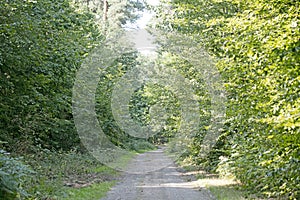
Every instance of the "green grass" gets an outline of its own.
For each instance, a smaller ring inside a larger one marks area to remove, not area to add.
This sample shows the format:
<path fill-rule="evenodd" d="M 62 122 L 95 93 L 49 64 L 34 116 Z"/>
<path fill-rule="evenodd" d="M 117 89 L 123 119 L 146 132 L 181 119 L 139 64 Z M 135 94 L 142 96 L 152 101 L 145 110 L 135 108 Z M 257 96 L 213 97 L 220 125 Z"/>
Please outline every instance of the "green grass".
<path fill-rule="evenodd" d="M 118 175 L 118 171 L 115 170 L 115 169 L 108 167 L 104 165 L 100 166 L 98 166 L 94 168 L 93 168 L 89 171 L 93 172 L 98 173 L 104 173 L 112 175 Z"/>
<path fill-rule="evenodd" d="M 80 188 L 66 188 L 66 192 L 68 196 L 64 198 L 60 198 L 66 200 L 98 200 L 106 195 L 106 194 L 110 189 L 111 187 L 115 185 L 116 181 L 108 181 L 110 182 L 105 182 L 94 184 L 91 185 L 91 186 Z"/>
<path fill-rule="evenodd" d="M 202 168 L 198 166 L 194 165 L 192 165 L 188 162 L 178 161 L 177 164 L 183 168 L 185 172 L 194 172 L 194 178 L 198 180 L 198 183 L 207 188 L 214 196 L 217 200 L 244 200 L 248 199 L 246 194 L 242 191 L 238 189 L 239 185 L 236 181 L 234 181 L 233 177 L 225 177 L 221 178 L 218 174 L 212 174 L 202 170 Z"/>
<path fill-rule="evenodd" d="M 85 187 L 77 188 L 70 188 L 64 187 L 64 191 L 60 197 L 60 198 L 57 199 L 74 200 L 92 200 L 99 199 L 105 196 L 108 191 L 116 184 L 116 180 L 111 180 L 113 181 L 107 181 L 98 183 L 94 183 L 89 186 Z M 104 165 L 100 165 L 93 168 L 90 167 L 88 170 L 89 173 L 95 173 L 115 178 L 119 176 L 120 175 L 119 171 Z M 136 154 L 135 152 L 130 152 L 129 154 L 125 154 L 118 159 L 115 164 L 119 167 L 117 168 L 123 168 L 127 166 L 127 165 L 132 159 Z"/>
<path fill-rule="evenodd" d="M 89 194 L 95 196 L 100 196 L 109 190 L 119 175 L 118 171 L 103 165 L 88 153 L 82 154 L 74 152 L 63 153 L 59 152 L 41 151 L 36 154 L 26 155 L 26 163 L 31 166 L 36 173 L 34 176 L 28 179 L 26 186 L 33 198 L 40 199 L 45 199 L 58 200 L 68 198 L 75 199 L 75 195 L 79 197 L 85 194 Z M 83 185 L 91 185 L 87 187 L 83 187 Z M 81 188 L 74 188 L 78 186 Z"/>
<path fill-rule="evenodd" d="M 91 155 L 87 153 L 67 152 L 54 152 L 47 150 L 41 150 L 34 154 L 23 155 L 27 165 L 29 165 L 35 173 L 26 179 L 26 183 L 24 187 L 29 194 L 31 199 L 47 199 L 51 200 L 70 199 L 99 199 L 105 195 L 116 182 L 120 175 L 120 171 L 116 170 L 113 166 L 109 167 L 102 164 Z M 128 164 L 137 154 L 134 150 L 119 157 L 113 164 L 119 169 L 125 169 Z"/>
<path fill-rule="evenodd" d="M 239 191 L 232 186 L 231 185 L 228 185 L 224 186 L 207 186 L 207 187 L 216 198 L 218 200 L 245 200 L 246 198 L 244 196 L 243 192 Z"/>
<path fill-rule="evenodd" d="M 134 152 L 129 152 L 125 154 L 117 158 L 117 159 L 110 163 L 109 164 L 110 167 L 121 170 L 124 170 L 129 163 L 138 153 Z"/>

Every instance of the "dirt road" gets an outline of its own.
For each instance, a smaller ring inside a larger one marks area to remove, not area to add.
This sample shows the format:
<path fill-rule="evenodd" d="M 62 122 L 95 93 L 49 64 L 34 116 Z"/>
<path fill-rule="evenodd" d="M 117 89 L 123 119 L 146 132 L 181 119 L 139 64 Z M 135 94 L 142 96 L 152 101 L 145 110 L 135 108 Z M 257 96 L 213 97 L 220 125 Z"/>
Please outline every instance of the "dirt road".
<path fill-rule="evenodd" d="M 183 178 L 177 168 L 169 157 L 164 154 L 162 148 L 157 150 L 138 155 L 128 167 L 128 172 L 124 174 L 122 181 L 117 184 L 107 195 L 106 197 L 100 200 L 210 200 L 214 199 L 207 189 L 203 188 L 196 188 L 194 185 Z"/>

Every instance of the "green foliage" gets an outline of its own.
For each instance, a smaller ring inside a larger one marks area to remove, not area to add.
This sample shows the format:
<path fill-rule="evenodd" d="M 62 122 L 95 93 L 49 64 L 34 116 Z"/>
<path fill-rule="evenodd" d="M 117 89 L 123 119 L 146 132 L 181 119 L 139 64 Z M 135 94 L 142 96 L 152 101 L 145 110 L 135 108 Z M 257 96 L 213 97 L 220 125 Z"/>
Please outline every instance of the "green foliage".
<path fill-rule="evenodd" d="M 98 83 L 98 87 L 96 93 L 96 111 L 98 119 L 103 131 L 110 139 L 112 143 L 118 146 L 125 148 L 130 149 L 130 143 L 136 140 L 122 130 L 120 128 L 116 122 L 112 113 L 111 104 L 112 94 L 115 84 L 118 82 L 119 78 L 123 76 L 127 71 L 131 69 L 138 64 L 137 57 L 137 53 L 133 51 L 132 52 L 123 54 L 120 58 L 116 59 L 114 63 L 110 66 L 103 70 L 100 77 L 100 81 Z"/>
<path fill-rule="evenodd" d="M 146 152 L 152 150 L 154 150 L 156 147 L 151 143 L 143 139 L 138 140 L 138 139 L 130 141 L 129 141 L 127 145 L 129 149 L 138 153 L 141 153 Z"/>
<path fill-rule="evenodd" d="M 109 0 L 111 1 L 107 1 L 108 5 L 108 9 L 106 14 L 107 16 L 107 22 L 105 22 L 109 24 L 109 27 L 117 27 L 121 25 L 124 25 L 129 22 L 133 22 L 138 19 L 139 15 L 139 11 L 141 11 L 145 8 L 145 4 L 143 1 L 127 0 Z M 73 4 L 77 7 L 82 10 L 86 10 L 96 15 L 96 18 L 98 18 L 98 23 L 100 23 L 100 26 L 104 26 L 103 20 L 104 10 L 104 1 L 102 0 L 91 0 L 87 1 L 83 0 L 72 0 Z"/>
<path fill-rule="evenodd" d="M 178 100 L 172 91 L 165 87 L 158 84 L 146 84 L 141 87 L 132 97 L 130 108 L 130 113 L 132 116 L 132 118 L 139 122 L 141 126 L 149 126 L 158 133 L 148 139 L 150 141 L 154 144 L 160 144 L 165 143 L 169 141 L 169 139 L 173 138 L 175 134 L 178 130 L 180 114 L 179 109 L 179 104 Z M 159 109 L 159 111 L 154 109 Z"/>
<path fill-rule="evenodd" d="M 23 198 L 29 196 L 25 183 L 28 176 L 32 176 L 34 172 L 31 170 L 29 166 L 24 164 L 21 160 L 20 158 L 14 158 L 8 153 L 0 149 L 0 198 L 10 200 Z"/>
<path fill-rule="evenodd" d="M 300 103 L 300 78 L 299 51 L 300 47 L 299 2 L 291 0 L 277 1 L 253 1 L 201 0 L 199 1 L 172 1 L 171 5 L 172 9 L 167 13 L 161 9 L 159 15 L 164 21 L 158 26 L 165 30 L 177 31 L 192 36 L 196 41 L 204 46 L 217 60 L 217 66 L 224 79 L 227 92 L 227 117 L 224 134 L 220 137 L 217 145 L 208 157 L 208 161 L 216 166 L 220 162 L 219 157 L 225 156 L 231 170 L 247 189 L 263 194 L 268 197 L 277 197 L 289 199 L 299 199 L 299 176 L 300 148 L 299 144 L 300 132 Z M 199 144 L 195 143 L 195 148 Z"/>
<path fill-rule="evenodd" d="M 64 194 L 64 187 L 65 181 L 71 181 L 75 179 L 84 179 L 89 181 L 90 177 L 95 175 L 111 177 L 113 175 L 92 171 L 102 165 L 89 155 L 71 151 L 75 149 L 81 152 L 85 151 L 81 144 L 73 122 L 72 110 L 72 89 L 76 73 L 82 62 L 95 47 L 100 48 L 106 36 L 111 39 L 114 32 L 115 36 L 120 33 L 120 25 L 128 21 L 135 20 L 137 16 L 133 11 L 142 9 L 142 3 L 134 1 L 119 2 L 109 6 L 116 12 L 127 10 L 123 15 L 119 15 L 114 19 L 110 21 L 109 30 L 101 31 L 100 27 L 104 26 L 104 22 L 99 22 L 91 10 L 82 9 L 80 5 L 70 4 L 70 0 L 59 0 L 55 1 L 49 0 L 38 1 L 24 0 L 0 0 L 0 115 L 0 135 L 1 147 L 17 155 L 23 154 L 26 158 L 24 162 L 33 168 L 36 173 L 33 175 L 29 168 L 18 159 L 12 157 L 1 151 L 0 169 L 1 198 L 9 199 L 24 198 L 57 199 Z M 106 91 L 100 101 L 107 106 L 99 116 L 104 123 L 103 127 L 112 140 L 120 146 L 126 142 L 131 141 L 123 131 L 114 128 L 115 124 L 111 123 L 112 116 L 106 117 L 105 112 L 109 109 L 110 91 Z M 124 67 L 124 71 L 135 64 L 135 53 L 130 53 L 115 61 L 117 67 L 121 62 Z M 108 81 L 103 86 L 111 86 L 111 79 L 106 77 Z M 115 23 L 119 24 L 118 28 L 111 26 Z M 118 47 L 123 48 L 122 44 L 116 42 Z M 116 72 L 116 77 L 123 75 Z M 142 145 L 150 148 L 151 144 Z M 140 149 L 139 143 L 135 148 Z M 125 144 L 128 149 L 130 144 Z M 111 18 L 115 14 L 111 12 Z M 109 173 L 113 170 L 105 170 Z"/>
<path fill-rule="evenodd" d="M 94 184 L 90 186 L 78 189 L 73 188 L 68 190 L 68 197 L 61 199 L 72 200 L 90 200 L 99 199 L 105 196 L 105 195 L 111 188 L 111 187 L 115 185 L 115 181 L 110 181 L 112 182 L 106 182 Z"/>
<path fill-rule="evenodd" d="M 95 46 L 99 40 L 101 35 L 93 23 L 92 16 L 86 13 L 77 13 L 69 4 L 67 0 L 61 0 L 54 2 L 49 0 L 43 1 L 23 1 L 19 0 L 7 1 L 1 0 L 1 30 L 0 39 L 1 43 L 0 54 L 0 81 L 1 122 L 0 124 L 1 140 L 7 141 L 7 148 L 11 150 L 23 152 L 31 150 L 32 145 L 41 145 L 46 148 L 69 149 L 73 146 L 78 144 L 79 142 L 72 119 L 71 108 L 71 91 L 76 71 L 80 66 L 81 61 L 89 50 Z"/>
<path fill-rule="evenodd" d="M 291 199 L 300 199 L 299 187 L 300 141 L 300 35 L 299 2 L 292 0 L 268 1 L 230 0 L 176 0 L 163 7 L 158 8 L 158 16 L 161 20 L 158 25 L 163 34 L 179 32 L 194 39 L 196 44 L 201 44 L 217 61 L 216 65 L 224 80 L 227 93 L 227 115 L 223 131 L 214 148 L 206 157 L 200 157 L 201 144 L 205 135 L 211 130 L 212 110 L 212 102 L 206 85 L 201 74 L 190 62 L 196 57 L 190 53 L 184 58 L 176 56 L 177 52 L 163 47 L 167 43 L 175 42 L 170 38 L 159 42 L 163 45 L 156 65 L 173 68 L 190 81 L 195 93 L 199 98 L 200 123 L 194 138 L 189 140 L 188 148 L 182 153 L 182 158 L 209 169 L 228 170 L 238 178 L 246 189 L 257 192 L 268 197 Z M 90 159 L 74 153 L 62 153 L 56 154 L 46 149 L 56 149 L 69 150 L 74 148 L 82 150 L 75 128 L 71 108 L 72 88 L 76 73 L 82 61 L 94 47 L 99 47 L 104 38 L 110 39 L 122 32 L 121 26 L 137 17 L 135 11 L 141 10 L 143 6 L 139 1 L 110 1 L 108 11 L 108 20 L 104 22 L 100 21 L 103 9 L 102 1 L 73 1 L 72 7 L 67 0 L 45 0 L 41 1 L 21 0 L 0 0 L 0 141 L 6 141 L 1 146 L 10 151 L 17 153 L 31 152 L 28 157 L 28 162 L 38 174 L 32 177 L 32 172 L 20 159 L 11 157 L 4 151 L 0 152 L 1 197 L 7 199 L 24 198 L 30 194 L 38 197 L 55 196 L 63 184 L 63 180 L 67 177 L 85 173 L 88 167 L 96 163 Z M 139 151 L 153 148 L 146 140 L 137 140 L 118 128 L 111 111 L 111 98 L 113 87 L 126 72 L 139 64 L 137 53 L 133 51 L 122 55 L 110 66 L 103 71 L 96 94 L 96 109 L 98 118 L 105 133 L 116 146 Z M 143 125 L 151 125 L 151 108 L 160 103 L 169 114 L 165 126 L 159 135 L 150 139 L 156 142 L 172 138 L 178 128 L 180 115 L 177 109 L 180 103 L 168 89 L 154 84 L 146 84 L 132 96 L 131 116 Z M 116 40 L 115 48 L 124 47 L 121 41 Z M 88 10 L 82 7 L 87 3 Z M 102 35 L 99 27 L 104 28 Z M 32 186 L 29 190 L 26 186 Z"/>
<path fill-rule="evenodd" d="M 192 90 L 197 97 L 199 106 L 199 126 L 194 130 L 197 130 L 193 133 L 193 137 L 189 136 L 185 137 L 185 139 L 189 147 L 179 152 L 176 148 L 176 142 L 173 150 L 170 144 L 170 151 L 174 153 L 180 153 L 180 160 L 184 160 L 186 159 L 198 164 L 200 163 L 199 155 L 202 147 L 198 144 L 201 144 L 207 131 L 210 127 L 211 117 L 211 102 L 210 95 L 207 89 L 207 84 L 204 82 L 202 74 L 196 69 L 200 66 L 195 66 L 189 62 L 188 58 L 183 58 L 179 56 L 174 52 L 164 52 L 169 50 L 167 49 L 163 49 L 162 54 L 157 61 L 157 65 L 176 70 L 176 72 L 187 80 Z M 169 94 L 165 100 L 169 105 L 164 105 L 166 108 L 166 113 L 171 113 L 173 115 L 167 121 L 165 134 L 163 134 L 161 140 L 166 140 L 168 138 L 172 138 L 178 132 L 178 128 L 180 125 L 181 116 L 180 109 L 180 104 L 183 102 L 179 102 L 175 97 L 179 94 Z M 154 92 L 148 94 L 151 98 L 155 97 Z M 161 101 L 159 97 L 155 100 Z M 208 63 L 203 63 L 204 66 Z"/>
<path fill-rule="evenodd" d="M 213 194 L 216 198 L 218 200 L 246 200 L 245 196 L 242 192 L 238 191 L 233 187 L 235 186 L 208 186 L 209 189 Z"/>
<path fill-rule="evenodd" d="M 45 199 L 49 198 L 54 199 L 61 199 L 69 196 L 71 190 L 75 187 L 85 187 L 97 183 L 104 183 L 115 179 L 118 173 L 114 170 L 104 166 L 91 155 L 74 151 L 66 152 L 56 152 L 40 149 L 34 154 L 28 154 L 23 158 L 26 160 L 26 164 L 30 166 L 35 172 L 35 174 L 31 174 L 24 177 L 24 189 L 30 196 L 39 199 Z"/>

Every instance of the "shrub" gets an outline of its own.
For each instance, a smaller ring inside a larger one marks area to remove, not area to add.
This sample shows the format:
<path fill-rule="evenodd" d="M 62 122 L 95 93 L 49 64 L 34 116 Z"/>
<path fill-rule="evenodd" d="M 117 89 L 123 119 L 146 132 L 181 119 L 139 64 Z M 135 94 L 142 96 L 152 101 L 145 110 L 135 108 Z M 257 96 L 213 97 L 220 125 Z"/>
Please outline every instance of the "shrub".
<path fill-rule="evenodd" d="M 0 199 L 8 199 L 6 200 L 15 199 L 20 199 L 24 197 L 28 197 L 29 195 L 24 187 L 25 183 L 26 177 L 32 176 L 34 172 L 26 165 L 21 161 L 21 158 L 14 158 L 10 156 L 10 154 L 5 151 L 1 149 L 0 150 Z"/>

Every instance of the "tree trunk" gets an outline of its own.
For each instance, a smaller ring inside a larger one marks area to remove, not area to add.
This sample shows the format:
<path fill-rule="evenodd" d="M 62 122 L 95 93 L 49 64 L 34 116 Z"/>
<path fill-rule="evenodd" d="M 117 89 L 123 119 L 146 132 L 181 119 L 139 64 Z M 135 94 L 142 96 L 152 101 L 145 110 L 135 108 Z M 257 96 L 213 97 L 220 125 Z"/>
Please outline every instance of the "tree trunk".
<path fill-rule="evenodd" d="M 107 0 L 103 0 L 103 19 L 106 23 L 107 19 L 108 5 L 108 4 Z"/>
<path fill-rule="evenodd" d="M 89 6 L 90 0 L 86 0 L 87 5 L 87 9 L 89 12 Z"/>

